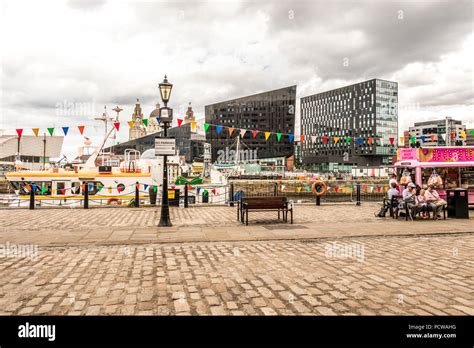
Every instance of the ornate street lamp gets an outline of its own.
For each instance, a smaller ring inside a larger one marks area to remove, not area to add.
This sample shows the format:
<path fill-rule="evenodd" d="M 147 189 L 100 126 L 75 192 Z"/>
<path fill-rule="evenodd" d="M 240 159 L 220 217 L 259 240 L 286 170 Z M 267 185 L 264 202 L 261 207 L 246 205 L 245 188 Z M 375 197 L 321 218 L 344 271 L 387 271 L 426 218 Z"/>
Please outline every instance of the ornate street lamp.
<path fill-rule="evenodd" d="M 164 80 L 163 82 L 159 84 L 159 88 L 161 96 L 161 98 L 163 102 L 165 107 L 166 107 L 170 97 L 171 91 L 173 86 L 172 84 L 168 82 L 167 77 L 165 74 Z"/>
<path fill-rule="evenodd" d="M 167 130 L 172 122 L 173 116 L 173 110 L 167 107 L 173 85 L 168 82 L 166 74 L 163 82 L 159 84 L 159 88 L 164 107 L 160 108 L 160 120 L 163 124 L 163 137 L 167 139 Z M 161 227 L 165 227 L 172 226 L 170 219 L 169 207 L 168 190 L 168 176 L 167 159 L 167 155 L 164 155 L 163 166 L 163 179 L 162 200 L 160 220 L 158 226 Z"/>

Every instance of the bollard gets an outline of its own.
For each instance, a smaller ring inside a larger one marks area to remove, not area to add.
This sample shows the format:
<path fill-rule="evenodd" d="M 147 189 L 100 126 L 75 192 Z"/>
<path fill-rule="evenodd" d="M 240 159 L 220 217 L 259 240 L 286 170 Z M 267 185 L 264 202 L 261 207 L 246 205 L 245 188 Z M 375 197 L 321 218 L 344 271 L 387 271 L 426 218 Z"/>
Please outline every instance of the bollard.
<path fill-rule="evenodd" d="M 84 191 L 84 209 L 88 209 L 89 207 L 89 200 L 88 187 L 88 183 L 84 181 L 83 183 Z"/>
<path fill-rule="evenodd" d="M 31 184 L 30 189 L 30 200 L 29 209 L 34 209 L 35 207 L 35 190 L 36 186 L 35 184 Z"/>
<path fill-rule="evenodd" d="M 359 206 L 361 205 L 361 200 L 360 202 L 361 198 L 361 186 L 360 184 L 356 184 L 356 205 Z"/>
<path fill-rule="evenodd" d="M 278 183 L 275 182 L 274 185 L 274 196 L 278 196 Z"/>
<path fill-rule="evenodd" d="M 317 196 L 316 199 L 316 205 L 319 206 L 320 206 L 320 196 Z"/>
<path fill-rule="evenodd" d="M 185 184 L 184 191 L 184 208 L 188 208 L 188 184 Z"/>
<path fill-rule="evenodd" d="M 232 207 L 234 206 L 234 184 L 232 183 L 230 183 L 229 200 L 229 206 Z"/>
<path fill-rule="evenodd" d="M 138 181 L 136 182 L 135 193 L 135 199 L 134 206 L 138 208 L 140 205 L 139 189 L 140 185 Z"/>

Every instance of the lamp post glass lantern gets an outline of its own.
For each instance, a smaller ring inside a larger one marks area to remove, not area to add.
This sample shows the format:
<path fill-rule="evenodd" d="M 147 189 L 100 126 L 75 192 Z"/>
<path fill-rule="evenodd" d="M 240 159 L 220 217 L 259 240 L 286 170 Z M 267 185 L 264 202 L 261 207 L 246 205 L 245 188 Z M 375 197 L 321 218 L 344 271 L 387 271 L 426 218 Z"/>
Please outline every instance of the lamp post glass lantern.
<path fill-rule="evenodd" d="M 166 74 L 163 81 L 163 82 L 159 84 L 159 88 L 161 96 L 161 98 L 166 107 L 170 97 L 171 92 L 173 85 L 168 82 Z"/>
<path fill-rule="evenodd" d="M 173 114 L 172 109 L 167 107 L 167 106 L 173 85 L 168 82 L 166 75 L 163 82 L 159 84 L 159 88 L 164 107 L 160 108 L 160 120 L 163 124 L 163 137 L 167 139 L 167 130 L 172 122 Z M 161 227 L 167 227 L 172 226 L 170 218 L 169 208 L 168 189 L 168 176 L 167 159 L 167 155 L 163 155 L 163 180 L 162 197 L 162 201 L 160 219 L 158 226 Z"/>

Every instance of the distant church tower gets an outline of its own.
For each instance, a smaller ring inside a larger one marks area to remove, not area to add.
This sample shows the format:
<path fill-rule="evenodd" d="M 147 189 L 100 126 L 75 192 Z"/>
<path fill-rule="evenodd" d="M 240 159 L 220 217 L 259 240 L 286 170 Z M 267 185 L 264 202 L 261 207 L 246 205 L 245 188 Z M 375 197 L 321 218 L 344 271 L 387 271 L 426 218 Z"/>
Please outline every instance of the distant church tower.
<path fill-rule="evenodd" d="M 142 110 L 139 101 L 137 97 L 137 102 L 135 106 L 134 112 L 132 116 L 132 120 L 134 124 L 133 127 L 130 128 L 129 133 L 129 140 L 132 140 L 146 135 L 146 130 L 142 123 L 143 117 Z"/>
<path fill-rule="evenodd" d="M 191 121 L 195 121 L 194 112 L 192 109 L 191 102 L 189 102 L 189 105 L 187 109 L 185 118 L 183 123 L 190 123 Z"/>
<path fill-rule="evenodd" d="M 160 104 L 158 103 L 157 102 L 155 110 L 153 110 L 150 114 L 148 122 L 147 130 L 147 134 L 150 134 L 158 132 L 161 130 L 161 126 L 159 125 L 158 118 L 159 120 Z"/>

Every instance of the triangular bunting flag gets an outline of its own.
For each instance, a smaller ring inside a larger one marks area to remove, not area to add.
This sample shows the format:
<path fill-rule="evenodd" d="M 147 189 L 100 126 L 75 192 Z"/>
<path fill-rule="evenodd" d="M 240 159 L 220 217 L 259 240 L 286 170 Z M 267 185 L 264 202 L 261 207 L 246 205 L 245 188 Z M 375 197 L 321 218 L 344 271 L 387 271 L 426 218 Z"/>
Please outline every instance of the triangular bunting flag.
<path fill-rule="evenodd" d="M 410 141 L 413 145 L 414 144 L 416 140 L 415 136 L 411 136 Z"/>
<path fill-rule="evenodd" d="M 35 136 L 38 136 L 39 130 L 39 128 L 32 128 L 32 130 Z"/>
<path fill-rule="evenodd" d="M 384 144 L 384 140 L 385 139 L 381 138 L 379 140 L 381 146 L 385 145 Z"/>
<path fill-rule="evenodd" d="M 400 145 L 404 145 L 404 137 L 402 136 L 403 137 L 399 137 L 400 143 Z"/>
<path fill-rule="evenodd" d="M 372 145 L 371 144 L 373 143 L 373 139 L 374 138 L 370 137 L 368 139 L 368 144 Z"/>
<path fill-rule="evenodd" d="M 460 134 L 462 138 L 466 139 L 466 132 L 463 130 L 461 130 Z"/>
<path fill-rule="evenodd" d="M 351 137 L 350 136 L 346 136 L 345 138 L 345 142 L 348 143 L 351 141 Z"/>
<path fill-rule="evenodd" d="M 232 127 L 230 127 L 228 128 L 229 136 L 231 136 L 234 130 L 234 128 Z"/>
<path fill-rule="evenodd" d="M 340 139 L 340 137 L 334 137 L 334 143 L 337 144 Z"/>
<path fill-rule="evenodd" d="M 443 140 L 446 141 L 446 134 L 443 134 L 441 135 Z"/>
<path fill-rule="evenodd" d="M 63 132 L 66 137 L 69 129 L 69 128 L 70 127 L 62 127 Z"/>
<path fill-rule="evenodd" d="M 288 138 L 290 143 L 293 142 L 294 138 L 294 135 L 292 134 L 288 134 Z"/>
<path fill-rule="evenodd" d="M 219 125 L 217 127 L 216 125 L 216 130 L 217 134 L 220 134 L 222 130 L 223 126 Z"/>
<path fill-rule="evenodd" d="M 256 138 L 256 137 L 258 133 L 258 131 L 257 130 L 253 130 L 252 133 L 252 137 L 255 138 Z"/>
<path fill-rule="evenodd" d="M 154 192 L 157 192 L 157 187 L 155 184 L 153 187 Z"/>
<path fill-rule="evenodd" d="M 311 137 L 311 142 L 314 143 L 316 142 L 317 136 L 313 135 Z"/>
<path fill-rule="evenodd" d="M 471 136 L 474 136 L 474 129 L 470 131 Z"/>
<path fill-rule="evenodd" d="M 209 128 L 210 124 L 206 123 L 205 122 L 204 127 L 205 132 L 207 132 Z"/>
<path fill-rule="evenodd" d="M 21 138 L 23 130 L 24 129 L 16 129 L 16 131 L 19 139 L 20 138 Z"/>
<path fill-rule="evenodd" d="M 127 122 L 130 128 L 132 128 L 134 126 L 134 122 L 133 121 L 129 121 Z"/>
<path fill-rule="evenodd" d="M 301 187 L 297 187 L 297 192 L 300 193 L 302 189 Z"/>
<path fill-rule="evenodd" d="M 191 124 L 191 132 L 196 132 L 196 121 L 192 121 L 190 122 Z"/>
<path fill-rule="evenodd" d="M 102 185 L 98 185 L 97 187 L 97 191 L 100 192 L 102 190 L 103 186 Z"/>
<path fill-rule="evenodd" d="M 421 137 L 422 142 L 424 143 L 426 141 L 426 137 L 427 136 L 423 135 Z"/>
<path fill-rule="evenodd" d="M 280 133 L 276 133 L 276 135 L 278 142 L 280 142 L 282 134 Z"/>
<path fill-rule="evenodd" d="M 177 119 L 178 128 L 179 126 L 180 128 L 183 121 L 183 119 Z"/>
<path fill-rule="evenodd" d="M 328 138 L 325 134 L 322 138 L 323 142 L 323 144 L 326 144 L 328 139 Z"/>
<path fill-rule="evenodd" d="M 436 138 L 436 137 L 433 133 L 431 136 L 431 141 L 434 142 Z"/>
<path fill-rule="evenodd" d="M 305 138 L 305 135 L 300 135 L 300 142 L 304 142 Z"/>
<path fill-rule="evenodd" d="M 363 143 L 363 138 L 362 137 L 358 137 L 358 139 L 357 140 L 359 145 L 362 145 Z"/>
<path fill-rule="evenodd" d="M 216 189 L 214 188 L 210 191 L 215 195 L 216 193 Z"/>
<path fill-rule="evenodd" d="M 243 138 L 245 135 L 247 131 L 246 129 L 241 129 L 240 132 L 240 136 Z"/>
<path fill-rule="evenodd" d="M 114 126 L 117 131 L 119 131 L 120 126 L 120 122 L 116 121 L 115 123 L 114 121 Z"/>
<path fill-rule="evenodd" d="M 47 128 L 48 132 L 49 132 L 50 136 L 52 136 L 54 131 L 54 127 L 50 128 Z"/>
<path fill-rule="evenodd" d="M 146 191 L 147 190 L 149 185 L 145 184 L 144 185 L 144 190 Z"/>
<path fill-rule="evenodd" d="M 142 122 L 145 126 L 146 128 L 148 125 L 148 119 L 142 119 Z"/>
<path fill-rule="evenodd" d="M 265 135 L 265 139 L 267 142 L 269 137 L 271 134 L 271 132 L 266 132 L 264 133 Z"/>
<path fill-rule="evenodd" d="M 196 187 L 196 191 L 198 195 L 199 195 L 201 188 L 200 187 Z"/>
<path fill-rule="evenodd" d="M 391 145 L 392 144 L 393 146 L 394 142 L 394 139 L 395 141 L 394 137 L 390 137 L 389 140 Z"/>
<path fill-rule="evenodd" d="M 78 126 L 79 131 L 81 135 L 83 134 L 85 126 Z"/>

